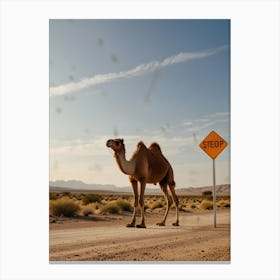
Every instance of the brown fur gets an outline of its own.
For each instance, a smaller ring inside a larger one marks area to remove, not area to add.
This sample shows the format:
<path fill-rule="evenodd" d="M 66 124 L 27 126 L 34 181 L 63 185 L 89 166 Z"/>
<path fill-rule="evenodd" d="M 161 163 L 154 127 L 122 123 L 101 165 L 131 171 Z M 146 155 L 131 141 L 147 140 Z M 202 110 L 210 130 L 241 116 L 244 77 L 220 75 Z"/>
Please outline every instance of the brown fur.
<path fill-rule="evenodd" d="M 128 175 L 133 188 L 135 201 L 134 206 L 134 210 L 132 222 L 126 226 L 135 226 L 136 213 L 136 209 L 138 205 L 138 193 L 137 182 L 140 182 L 140 194 L 139 203 L 141 207 L 142 221 L 138 227 L 145 227 L 144 214 L 144 195 L 146 184 L 149 183 L 155 184 L 159 183 L 164 193 L 166 199 L 167 205 L 166 211 L 163 220 L 159 225 L 165 225 L 166 218 L 171 205 L 167 187 L 168 186 L 176 206 L 176 222 L 172 225 L 179 225 L 178 216 L 178 206 L 179 202 L 175 192 L 175 185 L 173 169 L 168 161 L 164 156 L 158 143 L 152 143 L 148 149 L 142 141 L 138 143 L 135 151 L 128 162 L 125 158 L 125 147 L 122 139 L 107 140 L 107 146 L 114 150 L 117 163 L 122 172 Z"/>

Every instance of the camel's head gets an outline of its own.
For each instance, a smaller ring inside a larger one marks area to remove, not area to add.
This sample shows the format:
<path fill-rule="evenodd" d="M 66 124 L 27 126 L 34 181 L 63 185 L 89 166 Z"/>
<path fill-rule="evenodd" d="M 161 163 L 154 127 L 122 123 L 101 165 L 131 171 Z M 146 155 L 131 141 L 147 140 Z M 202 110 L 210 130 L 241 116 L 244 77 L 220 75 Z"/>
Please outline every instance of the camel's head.
<path fill-rule="evenodd" d="M 106 146 L 112 149 L 115 153 L 120 153 L 118 152 L 124 151 L 124 143 L 123 139 L 110 139 L 106 142 Z"/>

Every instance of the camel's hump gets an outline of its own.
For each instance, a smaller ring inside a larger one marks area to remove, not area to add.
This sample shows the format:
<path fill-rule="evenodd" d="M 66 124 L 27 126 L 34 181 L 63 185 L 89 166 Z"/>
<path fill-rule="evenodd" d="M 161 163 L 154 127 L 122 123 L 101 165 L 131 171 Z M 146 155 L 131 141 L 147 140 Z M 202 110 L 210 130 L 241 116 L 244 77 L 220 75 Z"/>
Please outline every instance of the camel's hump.
<path fill-rule="evenodd" d="M 138 141 L 137 147 L 138 149 L 143 146 L 146 147 L 144 143 L 142 142 L 144 141 L 140 141 L 139 143 Z"/>
<path fill-rule="evenodd" d="M 161 149 L 158 143 L 154 142 L 150 145 L 149 149 L 151 149 L 151 150 L 156 148 L 157 149 L 161 152 Z"/>

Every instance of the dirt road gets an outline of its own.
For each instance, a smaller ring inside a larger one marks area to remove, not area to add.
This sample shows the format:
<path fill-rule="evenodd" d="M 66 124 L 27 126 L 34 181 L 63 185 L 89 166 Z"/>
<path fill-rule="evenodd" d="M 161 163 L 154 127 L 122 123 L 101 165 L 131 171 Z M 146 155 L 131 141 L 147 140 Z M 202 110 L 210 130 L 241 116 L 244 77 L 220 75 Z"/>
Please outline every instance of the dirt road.
<path fill-rule="evenodd" d="M 50 261 L 230 261 L 230 211 L 226 210 L 217 213 L 217 228 L 213 228 L 213 218 L 212 211 L 208 211 L 203 213 L 182 213 L 180 222 L 181 226 L 177 227 L 170 226 L 172 221 L 171 216 L 167 221 L 167 226 L 163 227 L 155 226 L 156 218 L 154 214 L 147 218 L 147 229 L 130 228 L 126 228 L 125 225 L 129 220 L 130 216 L 106 217 L 104 219 L 93 221 L 67 221 L 50 226 Z"/>

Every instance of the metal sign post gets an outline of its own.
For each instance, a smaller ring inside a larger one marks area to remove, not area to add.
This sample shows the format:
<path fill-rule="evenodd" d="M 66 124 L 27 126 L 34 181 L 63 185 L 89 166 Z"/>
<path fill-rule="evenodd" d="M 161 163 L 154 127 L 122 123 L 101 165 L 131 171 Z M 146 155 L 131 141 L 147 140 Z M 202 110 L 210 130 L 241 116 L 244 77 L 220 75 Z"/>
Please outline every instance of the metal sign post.
<path fill-rule="evenodd" d="M 216 229 L 216 185 L 215 170 L 215 159 L 213 159 L 213 204 L 214 220 L 214 226 Z"/>
<path fill-rule="evenodd" d="M 204 139 L 199 145 L 202 150 L 210 157 L 212 158 L 213 162 L 213 208 L 214 224 L 215 229 L 216 227 L 216 186 L 215 165 L 215 160 L 218 155 L 227 147 L 227 142 L 220 136 L 214 131 L 211 131 Z"/>

